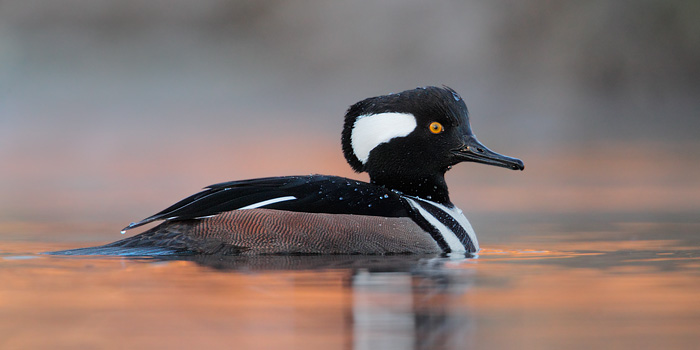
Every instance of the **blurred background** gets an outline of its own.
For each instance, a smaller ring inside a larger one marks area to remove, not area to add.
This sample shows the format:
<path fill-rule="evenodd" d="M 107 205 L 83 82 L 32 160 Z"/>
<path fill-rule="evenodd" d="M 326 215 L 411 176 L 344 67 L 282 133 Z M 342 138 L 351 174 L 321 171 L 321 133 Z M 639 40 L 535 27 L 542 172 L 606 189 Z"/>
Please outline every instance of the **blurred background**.
<path fill-rule="evenodd" d="M 447 174 L 453 201 L 464 210 L 478 231 L 498 235 L 497 218 L 538 217 L 542 223 L 555 216 L 581 217 L 590 214 L 653 221 L 700 212 L 700 2 L 691 0 L 587 1 L 354 1 L 92 0 L 2 0 L 0 10 L 0 233 L 44 232 L 65 224 L 83 226 L 92 238 L 77 230 L 83 239 L 112 240 L 122 226 L 152 214 L 209 184 L 253 177 L 318 173 L 343 175 L 366 180 L 365 174 L 353 174 L 343 158 L 339 143 L 343 114 L 348 106 L 364 98 L 429 85 L 448 85 L 460 92 L 469 106 L 476 135 L 490 149 L 525 160 L 526 171 L 519 172 L 473 164 L 461 164 Z"/>

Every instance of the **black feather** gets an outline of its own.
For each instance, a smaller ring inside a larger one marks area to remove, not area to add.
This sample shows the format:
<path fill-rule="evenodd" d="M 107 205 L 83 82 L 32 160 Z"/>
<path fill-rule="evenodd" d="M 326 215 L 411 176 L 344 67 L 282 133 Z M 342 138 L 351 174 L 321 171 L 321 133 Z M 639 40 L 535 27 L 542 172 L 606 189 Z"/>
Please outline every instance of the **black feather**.
<path fill-rule="evenodd" d="M 209 186 L 204 190 L 186 198 L 147 218 L 129 225 L 124 230 L 135 228 L 157 220 L 185 220 L 214 215 L 224 212 L 238 209 L 268 200 L 282 197 L 293 196 L 295 200 L 284 201 L 267 205 L 263 208 L 301 212 L 362 215 L 392 217 L 408 217 L 408 213 L 396 192 L 377 185 L 341 177 L 318 175 L 274 177 L 220 183 Z"/>

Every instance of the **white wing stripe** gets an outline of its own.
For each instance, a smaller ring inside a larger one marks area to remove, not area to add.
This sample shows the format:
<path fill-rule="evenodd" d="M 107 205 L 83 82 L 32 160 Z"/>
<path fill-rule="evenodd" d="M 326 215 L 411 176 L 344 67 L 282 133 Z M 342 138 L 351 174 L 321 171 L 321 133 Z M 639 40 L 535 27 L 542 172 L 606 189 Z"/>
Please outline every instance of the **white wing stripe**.
<path fill-rule="evenodd" d="M 253 209 L 258 208 L 277 203 L 292 200 L 296 200 L 297 198 L 293 196 L 287 196 L 283 197 L 280 197 L 267 200 L 251 204 L 247 206 L 239 208 L 238 210 Z"/>

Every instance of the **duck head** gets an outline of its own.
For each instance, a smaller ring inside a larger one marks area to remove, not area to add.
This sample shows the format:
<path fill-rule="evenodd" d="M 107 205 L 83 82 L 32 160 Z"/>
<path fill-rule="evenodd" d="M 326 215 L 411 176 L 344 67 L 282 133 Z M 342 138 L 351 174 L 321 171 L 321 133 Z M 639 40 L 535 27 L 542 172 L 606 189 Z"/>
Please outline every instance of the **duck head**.
<path fill-rule="evenodd" d="M 484 146 L 474 135 L 469 122 L 469 112 L 461 96 L 451 88 L 429 86 L 387 95 L 368 98 L 351 106 L 346 113 L 342 138 L 342 145 L 345 158 L 356 172 L 368 172 L 371 182 L 400 192 L 445 204 L 451 204 L 443 174 L 453 166 L 462 162 L 474 162 L 517 170 L 524 170 L 524 163 L 520 160 L 497 153 Z"/>

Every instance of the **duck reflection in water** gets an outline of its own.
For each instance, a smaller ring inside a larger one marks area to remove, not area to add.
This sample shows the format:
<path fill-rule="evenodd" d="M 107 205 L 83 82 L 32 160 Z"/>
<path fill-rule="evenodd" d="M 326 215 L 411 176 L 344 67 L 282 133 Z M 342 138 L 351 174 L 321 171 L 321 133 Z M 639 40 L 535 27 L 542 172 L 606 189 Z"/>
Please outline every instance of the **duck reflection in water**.
<path fill-rule="evenodd" d="M 343 298 L 347 304 L 342 309 L 346 315 L 340 318 L 346 323 L 342 328 L 346 339 L 351 340 L 351 349 L 462 349 L 468 346 L 474 328 L 468 307 L 460 307 L 474 282 L 474 270 L 468 267 L 473 257 L 462 255 L 448 257 L 441 255 L 393 255 L 385 256 L 349 255 L 283 256 L 209 256 L 201 255 L 146 258 L 151 261 L 190 261 L 219 272 L 250 275 L 253 280 L 256 275 L 268 275 L 277 271 L 285 282 L 273 289 L 278 290 L 291 283 L 290 288 L 298 288 L 298 284 L 315 286 L 322 289 L 335 288 L 347 289 L 350 298 Z M 339 273 L 343 281 L 342 286 L 327 286 L 328 281 L 316 274 Z"/>

